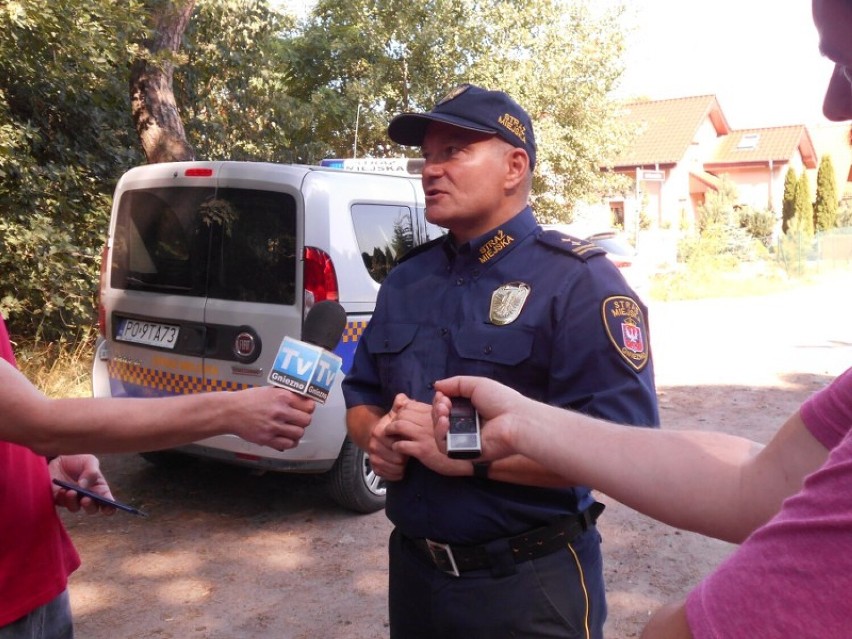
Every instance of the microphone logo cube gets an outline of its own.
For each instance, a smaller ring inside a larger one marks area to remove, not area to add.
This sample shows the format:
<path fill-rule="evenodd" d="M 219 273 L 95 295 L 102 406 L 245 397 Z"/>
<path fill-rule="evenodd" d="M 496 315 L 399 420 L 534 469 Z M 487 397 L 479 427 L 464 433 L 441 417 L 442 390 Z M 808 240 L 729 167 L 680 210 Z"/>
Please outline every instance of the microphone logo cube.
<path fill-rule="evenodd" d="M 336 375 L 342 366 L 342 358 L 317 346 L 285 336 L 281 344 L 268 377 L 269 383 L 309 397 L 321 404 L 326 402 Z"/>
<path fill-rule="evenodd" d="M 280 346 L 268 378 L 270 383 L 305 395 L 313 375 L 323 351 L 318 347 L 299 341 L 289 337 L 285 337 Z"/>
<path fill-rule="evenodd" d="M 314 372 L 308 385 L 306 394 L 320 403 L 325 403 L 331 390 L 335 378 L 342 365 L 342 359 L 336 355 L 327 351 L 323 350 Z"/>

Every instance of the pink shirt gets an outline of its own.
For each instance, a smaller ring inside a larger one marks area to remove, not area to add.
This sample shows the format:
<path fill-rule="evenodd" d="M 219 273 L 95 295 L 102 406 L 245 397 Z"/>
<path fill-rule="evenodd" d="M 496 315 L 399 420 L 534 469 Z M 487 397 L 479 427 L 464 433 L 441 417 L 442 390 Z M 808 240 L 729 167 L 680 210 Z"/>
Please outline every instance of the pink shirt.
<path fill-rule="evenodd" d="M 767 639 L 788 638 L 840 639 L 852 636 L 852 469 L 852 374 L 851 367 L 826 388 L 815 394 L 802 405 L 800 413 L 808 431 L 831 451 L 825 465 L 806 478 L 802 490 L 785 501 L 779 513 L 765 525 L 757 530 L 715 571 L 706 578 L 687 598 L 686 609 L 689 626 L 695 638 Z"/>

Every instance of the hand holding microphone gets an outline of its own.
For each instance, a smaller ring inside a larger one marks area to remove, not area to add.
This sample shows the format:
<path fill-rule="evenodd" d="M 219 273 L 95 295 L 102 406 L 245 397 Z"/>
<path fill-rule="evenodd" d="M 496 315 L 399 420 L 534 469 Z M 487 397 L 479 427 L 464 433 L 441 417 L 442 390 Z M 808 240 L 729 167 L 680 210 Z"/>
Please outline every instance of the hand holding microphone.
<path fill-rule="evenodd" d="M 338 302 L 325 300 L 318 303 L 311 308 L 306 316 L 302 333 L 303 340 L 297 340 L 288 336 L 283 339 L 268 378 L 269 383 L 311 398 L 321 404 L 325 403 L 337 373 L 341 369 L 342 359 L 331 352 L 336 346 L 346 325 L 346 312 Z"/>

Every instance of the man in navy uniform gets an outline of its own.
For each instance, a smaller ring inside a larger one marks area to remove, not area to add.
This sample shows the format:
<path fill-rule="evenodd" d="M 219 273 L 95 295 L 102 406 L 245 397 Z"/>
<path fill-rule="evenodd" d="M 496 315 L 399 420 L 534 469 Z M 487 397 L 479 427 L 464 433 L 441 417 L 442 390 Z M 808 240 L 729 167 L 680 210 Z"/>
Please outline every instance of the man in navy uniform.
<path fill-rule="evenodd" d="M 395 526 L 389 542 L 389 614 L 391 639 L 530 637 L 601 638 L 606 612 L 600 541 L 594 522 L 602 509 L 585 486 L 566 486 L 559 476 L 520 456 L 483 465 L 446 457 L 436 447 L 431 416 L 434 380 L 457 374 L 486 376 L 511 386 L 530 398 L 623 423 L 655 427 L 659 422 L 648 336 L 647 311 L 602 250 L 589 243 L 539 227 L 528 204 L 537 148 L 530 116 L 505 93 L 462 84 L 427 113 L 402 113 L 389 124 L 389 138 L 400 144 L 422 147 L 426 219 L 449 230 L 446 236 L 407 253 L 382 284 L 373 317 L 360 340 L 351 371 L 344 382 L 348 432 L 353 441 L 369 453 L 374 471 L 388 481 L 386 513 Z"/>

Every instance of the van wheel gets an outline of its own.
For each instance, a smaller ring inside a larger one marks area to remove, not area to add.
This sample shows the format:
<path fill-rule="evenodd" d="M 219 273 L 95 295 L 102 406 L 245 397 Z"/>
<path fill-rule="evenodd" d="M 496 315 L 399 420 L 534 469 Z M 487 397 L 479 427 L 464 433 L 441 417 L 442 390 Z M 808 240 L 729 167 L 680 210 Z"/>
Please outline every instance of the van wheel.
<path fill-rule="evenodd" d="M 194 463 L 195 459 L 187 455 L 172 451 L 153 451 L 139 453 L 142 458 L 160 468 L 167 470 L 175 470 L 184 468 Z"/>
<path fill-rule="evenodd" d="M 376 475 L 369 461 L 369 455 L 358 447 L 347 437 L 344 441 L 341 452 L 332 468 L 328 473 L 327 484 L 328 493 L 333 500 L 343 507 L 356 512 L 366 514 L 378 511 L 383 508 L 385 503 L 386 485 L 385 480 Z"/>

